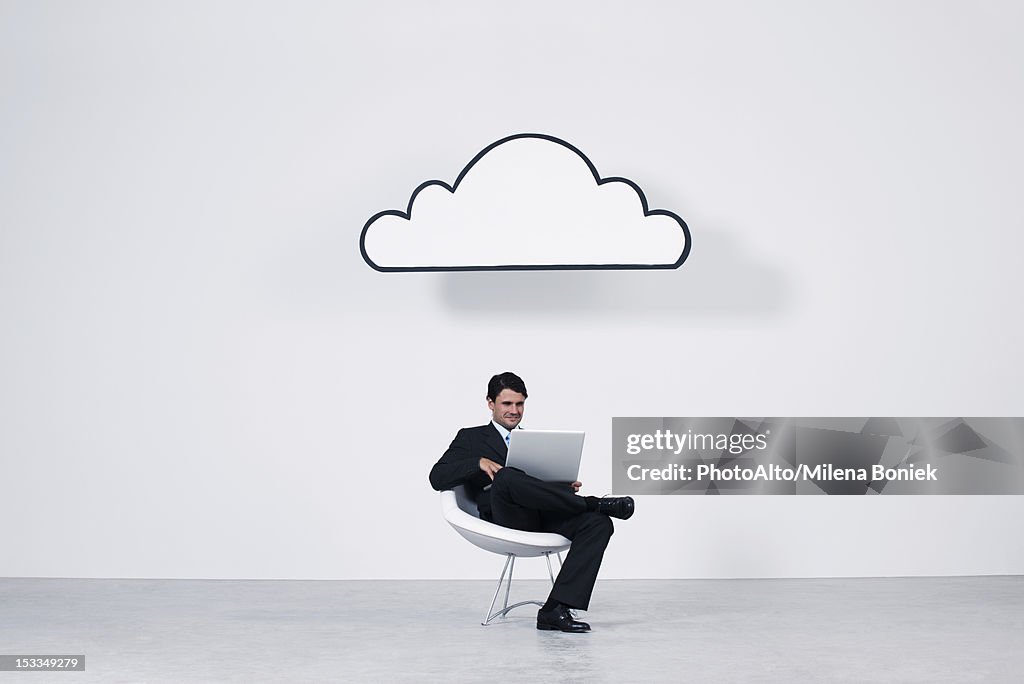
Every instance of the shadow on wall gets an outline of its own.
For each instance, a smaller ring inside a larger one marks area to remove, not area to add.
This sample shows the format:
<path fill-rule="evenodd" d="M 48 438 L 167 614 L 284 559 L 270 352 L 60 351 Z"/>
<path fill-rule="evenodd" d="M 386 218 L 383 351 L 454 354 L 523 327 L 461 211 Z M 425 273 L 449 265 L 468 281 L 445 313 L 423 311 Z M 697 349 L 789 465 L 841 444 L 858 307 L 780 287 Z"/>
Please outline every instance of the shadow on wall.
<path fill-rule="evenodd" d="M 620 315 L 671 312 L 714 315 L 779 315 L 789 308 L 792 292 L 784 272 L 778 267 L 752 260 L 727 233 L 703 230 L 695 239 L 692 254 L 679 270 L 643 271 L 551 271 L 453 272 L 440 274 L 440 294 L 443 304 L 455 313 L 505 315 L 513 311 L 538 313 L 589 312 Z"/>

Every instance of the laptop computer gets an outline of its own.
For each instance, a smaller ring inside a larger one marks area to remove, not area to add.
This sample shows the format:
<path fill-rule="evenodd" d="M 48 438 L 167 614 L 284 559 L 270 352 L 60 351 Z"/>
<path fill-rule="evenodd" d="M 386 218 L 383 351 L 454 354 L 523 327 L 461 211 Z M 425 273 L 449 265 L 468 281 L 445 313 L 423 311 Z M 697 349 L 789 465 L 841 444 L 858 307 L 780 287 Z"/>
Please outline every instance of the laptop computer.
<path fill-rule="evenodd" d="M 578 480 L 579 470 L 585 436 L 585 432 L 564 431 L 529 430 L 512 430 L 509 449 L 506 460 L 506 466 L 516 467 L 528 474 L 541 480 L 555 482 L 573 482 Z"/>

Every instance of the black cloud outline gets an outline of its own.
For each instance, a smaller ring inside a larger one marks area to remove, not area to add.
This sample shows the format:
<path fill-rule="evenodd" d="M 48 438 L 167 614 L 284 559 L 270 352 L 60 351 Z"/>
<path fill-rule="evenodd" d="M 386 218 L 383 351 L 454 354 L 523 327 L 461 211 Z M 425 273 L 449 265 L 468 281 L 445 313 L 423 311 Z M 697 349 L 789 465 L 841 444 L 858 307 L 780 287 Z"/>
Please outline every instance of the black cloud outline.
<path fill-rule="evenodd" d="M 659 270 L 678 269 L 685 261 L 691 251 L 691 234 L 685 221 L 676 213 L 663 209 L 649 210 L 647 199 L 641 188 L 631 180 L 620 176 L 602 178 L 594 165 L 584 153 L 572 144 L 551 135 L 536 133 L 520 133 L 508 136 L 490 144 L 474 156 L 459 174 L 452 186 L 440 180 L 430 180 L 420 184 L 413 192 L 405 212 L 392 209 L 379 212 L 368 219 L 361 230 L 359 245 L 362 258 L 373 269 L 380 272 L 446 272 L 469 271 L 533 271 L 566 270 Z M 380 266 L 371 260 L 365 249 L 365 239 L 370 226 L 378 219 L 387 215 L 393 215 L 411 221 L 413 205 L 418 194 L 428 186 L 439 185 L 454 194 L 462 180 L 479 160 L 490 151 L 505 143 L 523 138 L 536 138 L 559 144 L 572 151 L 584 161 L 590 170 L 598 186 L 612 182 L 625 182 L 639 195 L 645 217 L 656 215 L 668 216 L 678 223 L 685 235 L 685 246 L 678 260 L 671 264 L 606 264 L 598 265 L 576 264 L 525 265 L 469 266 L 422 266 L 402 267 Z"/>

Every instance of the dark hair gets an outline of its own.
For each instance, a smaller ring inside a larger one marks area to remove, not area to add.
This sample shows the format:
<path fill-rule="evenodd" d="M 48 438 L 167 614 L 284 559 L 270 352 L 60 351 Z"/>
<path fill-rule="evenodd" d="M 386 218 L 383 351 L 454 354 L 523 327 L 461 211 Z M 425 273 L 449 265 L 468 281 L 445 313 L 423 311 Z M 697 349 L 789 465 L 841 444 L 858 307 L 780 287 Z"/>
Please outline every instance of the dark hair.
<path fill-rule="evenodd" d="M 492 377 L 488 384 L 487 395 L 487 399 L 494 401 L 503 389 L 508 389 L 520 393 L 525 399 L 528 395 L 524 381 L 518 376 L 511 372 L 503 372 Z"/>

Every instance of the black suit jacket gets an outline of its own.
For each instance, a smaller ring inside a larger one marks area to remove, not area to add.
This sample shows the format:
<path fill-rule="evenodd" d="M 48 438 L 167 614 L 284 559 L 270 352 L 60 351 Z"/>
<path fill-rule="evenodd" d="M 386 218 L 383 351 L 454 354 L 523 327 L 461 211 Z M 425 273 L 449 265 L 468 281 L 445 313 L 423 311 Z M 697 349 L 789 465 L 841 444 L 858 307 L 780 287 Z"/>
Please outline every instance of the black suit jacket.
<path fill-rule="evenodd" d="M 507 446 L 501 435 L 491 422 L 482 426 L 460 429 L 449 447 L 431 470 L 429 477 L 431 485 L 434 489 L 440 491 L 453 488 L 458 485 L 465 485 L 467 493 L 475 500 L 482 517 L 491 520 L 491 515 L 489 491 L 482 490 L 492 483 L 490 477 L 479 468 L 479 458 L 487 458 L 504 466 L 507 455 Z"/>

